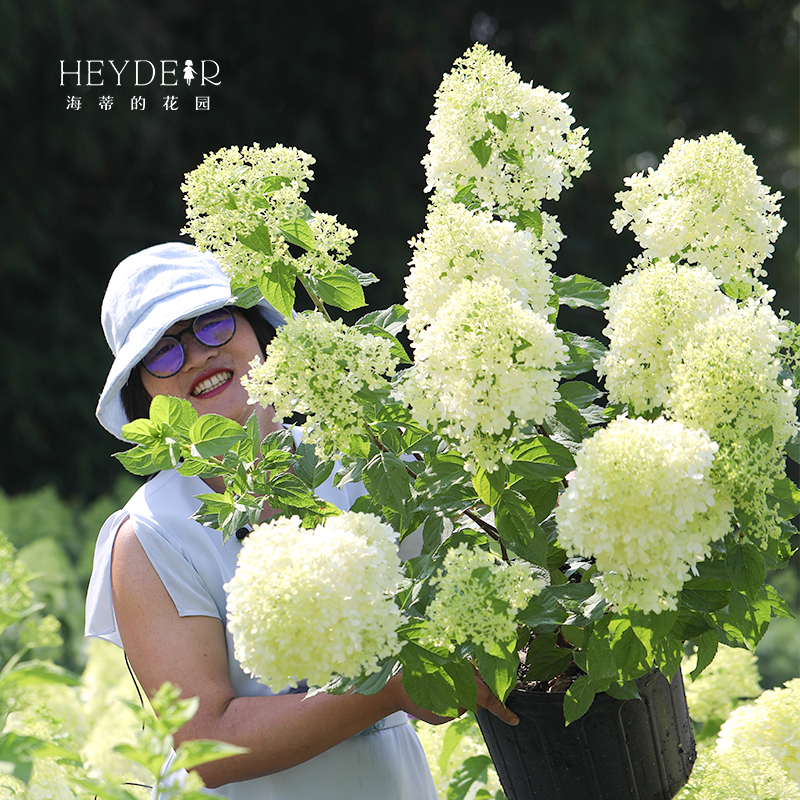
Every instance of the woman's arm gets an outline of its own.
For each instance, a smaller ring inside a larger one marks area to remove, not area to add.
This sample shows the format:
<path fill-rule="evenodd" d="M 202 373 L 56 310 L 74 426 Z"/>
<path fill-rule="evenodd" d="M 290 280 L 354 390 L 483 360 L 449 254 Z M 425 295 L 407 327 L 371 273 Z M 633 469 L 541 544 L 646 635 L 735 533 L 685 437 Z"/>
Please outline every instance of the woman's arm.
<path fill-rule="evenodd" d="M 149 697 L 167 680 L 181 688 L 182 697 L 199 697 L 198 713 L 176 734 L 176 744 L 188 739 L 216 739 L 248 748 L 250 752 L 203 765 L 196 770 L 209 787 L 258 777 L 293 767 L 342 742 L 392 712 L 402 710 L 435 724 L 446 720 L 411 704 L 397 675 L 378 694 L 317 695 L 306 700 L 302 694 L 237 698 L 229 681 L 225 635 L 220 620 L 199 616 L 181 617 L 136 536 L 130 521 L 124 522 L 117 535 L 112 556 L 111 576 L 115 612 L 121 637 L 132 666 Z M 479 680 L 479 703 L 513 724 L 515 716 L 500 704 Z"/>

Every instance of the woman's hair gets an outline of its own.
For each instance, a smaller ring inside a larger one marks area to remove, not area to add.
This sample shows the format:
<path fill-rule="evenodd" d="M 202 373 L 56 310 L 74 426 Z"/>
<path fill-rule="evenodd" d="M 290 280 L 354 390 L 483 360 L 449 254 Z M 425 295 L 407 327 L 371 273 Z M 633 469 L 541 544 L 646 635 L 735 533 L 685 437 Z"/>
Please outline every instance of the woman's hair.
<path fill-rule="evenodd" d="M 124 410 L 129 421 L 148 417 L 152 399 L 146 390 L 141 379 L 140 370 L 140 365 L 136 365 L 130 374 L 128 380 L 121 390 L 120 394 Z M 232 309 L 239 313 L 250 325 L 256 337 L 262 353 L 265 353 L 266 347 L 275 334 L 275 329 L 261 314 L 256 306 L 247 309 L 235 307 Z"/>

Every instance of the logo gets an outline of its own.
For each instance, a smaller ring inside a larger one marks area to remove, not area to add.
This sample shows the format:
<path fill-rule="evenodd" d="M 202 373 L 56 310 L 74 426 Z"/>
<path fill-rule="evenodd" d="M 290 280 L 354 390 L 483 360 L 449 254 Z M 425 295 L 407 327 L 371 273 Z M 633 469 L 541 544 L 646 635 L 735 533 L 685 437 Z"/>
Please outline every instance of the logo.
<path fill-rule="evenodd" d="M 90 59 L 71 62 L 60 60 L 60 86 L 89 87 L 121 86 L 126 85 L 138 87 L 149 86 L 159 77 L 158 87 L 175 87 L 181 85 L 178 71 L 180 62 L 176 60 L 163 60 L 156 62 L 145 60 L 125 61 L 119 65 L 113 60 L 100 60 Z M 203 60 L 198 63 L 199 70 L 190 59 L 183 61 L 182 78 L 188 86 L 196 80 L 200 86 L 210 85 L 220 86 L 220 65 L 215 60 Z"/>
<path fill-rule="evenodd" d="M 150 97 L 140 92 L 147 87 L 174 90 L 196 89 L 204 92 L 221 85 L 220 66 L 216 60 L 204 59 L 199 61 L 170 59 L 155 61 L 143 59 L 119 61 L 112 59 L 80 59 L 73 61 L 60 60 L 60 86 L 81 92 L 66 97 L 66 110 L 77 111 L 87 102 L 86 91 L 97 87 L 104 91 L 96 100 L 97 108 L 106 112 L 115 107 L 115 95 L 105 93 L 113 89 L 131 90 L 131 94 L 125 93 L 121 106 L 129 106 L 131 111 L 144 111 L 149 107 L 159 107 L 171 112 L 178 110 L 187 97 L 172 93 Z M 198 94 L 193 98 L 195 111 L 209 111 L 212 98 L 207 94 Z"/>

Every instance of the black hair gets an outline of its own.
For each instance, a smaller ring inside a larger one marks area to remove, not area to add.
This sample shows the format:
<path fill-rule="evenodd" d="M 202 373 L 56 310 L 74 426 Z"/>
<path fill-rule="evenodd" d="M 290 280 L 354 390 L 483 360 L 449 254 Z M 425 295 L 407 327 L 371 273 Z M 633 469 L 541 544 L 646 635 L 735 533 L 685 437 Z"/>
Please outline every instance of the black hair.
<path fill-rule="evenodd" d="M 140 371 L 140 366 L 138 363 L 132 370 L 126 383 L 121 389 L 120 394 L 124 410 L 129 421 L 149 417 L 149 411 L 152 400 L 142 381 Z M 250 325 L 257 339 L 261 352 L 265 353 L 267 345 L 275 335 L 275 329 L 261 314 L 256 306 L 248 308 L 233 307 Z"/>

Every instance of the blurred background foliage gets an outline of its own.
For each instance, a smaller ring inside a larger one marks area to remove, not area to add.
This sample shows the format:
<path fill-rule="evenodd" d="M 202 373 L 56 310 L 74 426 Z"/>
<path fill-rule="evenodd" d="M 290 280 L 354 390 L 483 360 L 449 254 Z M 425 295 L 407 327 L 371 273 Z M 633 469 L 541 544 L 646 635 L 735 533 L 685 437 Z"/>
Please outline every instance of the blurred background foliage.
<path fill-rule="evenodd" d="M 82 0 L 0 1 L 0 26 L 4 41 L 0 65 L 0 131 L 3 135 L 0 268 L 4 312 L 0 326 L 0 419 L 5 457 L 0 462 L 0 526 L 41 577 L 38 588 L 68 634 L 58 660 L 75 665 L 94 537 L 104 517 L 121 504 L 135 485 L 110 454 L 121 448 L 94 420 L 94 408 L 111 360 L 98 322 L 106 280 L 122 257 L 151 244 L 180 238 L 185 216 L 180 181 L 208 152 L 235 144 L 292 145 L 311 153 L 317 161 L 308 203 L 360 231 L 351 263 L 382 278 L 367 294 L 373 309 L 400 301 L 410 252 L 406 241 L 422 230 L 427 200 L 421 158 L 426 151 L 433 96 L 442 76 L 473 42 L 480 41 L 506 56 L 524 79 L 568 94 L 577 122 L 589 128 L 592 169 L 553 207 L 567 236 L 554 267 L 559 274 L 583 273 L 611 284 L 638 249 L 630 234 L 615 235 L 609 223 L 624 177 L 657 164 L 674 140 L 728 130 L 752 155 L 766 184 L 786 195 L 781 213 L 788 223 L 767 266 L 777 305 L 799 321 L 798 252 L 799 5 L 793 0 L 640 0 L 540 2 L 529 0 L 314 0 L 294 4 L 244 0 L 229 5 L 191 0 Z M 69 69 L 85 59 L 128 60 L 216 60 L 221 66 L 219 87 L 135 87 L 126 79 L 120 88 L 107 65 L 105 87 L 60 86 L 60 61 Z M 602 316 L 577 310 L 569 324 L 580 333 L 601 336 Z M 796 663 L 797 622 L 775 644 L 780 658 Z M 210 96 L 209 111 L 194 110 L 197 94 Z M 145 96 L 145 110 L 131 110 L 132 95 Z M 177 96 L 177 110 L 163 108 L 165 95 Z M 81 109 L 68 110 L 68 97 L 80 97 Z M 111 109 L 99 108 L 100 96 L 113 97 Z M 787 594 L 796 601 L 796 574 Z"/>

